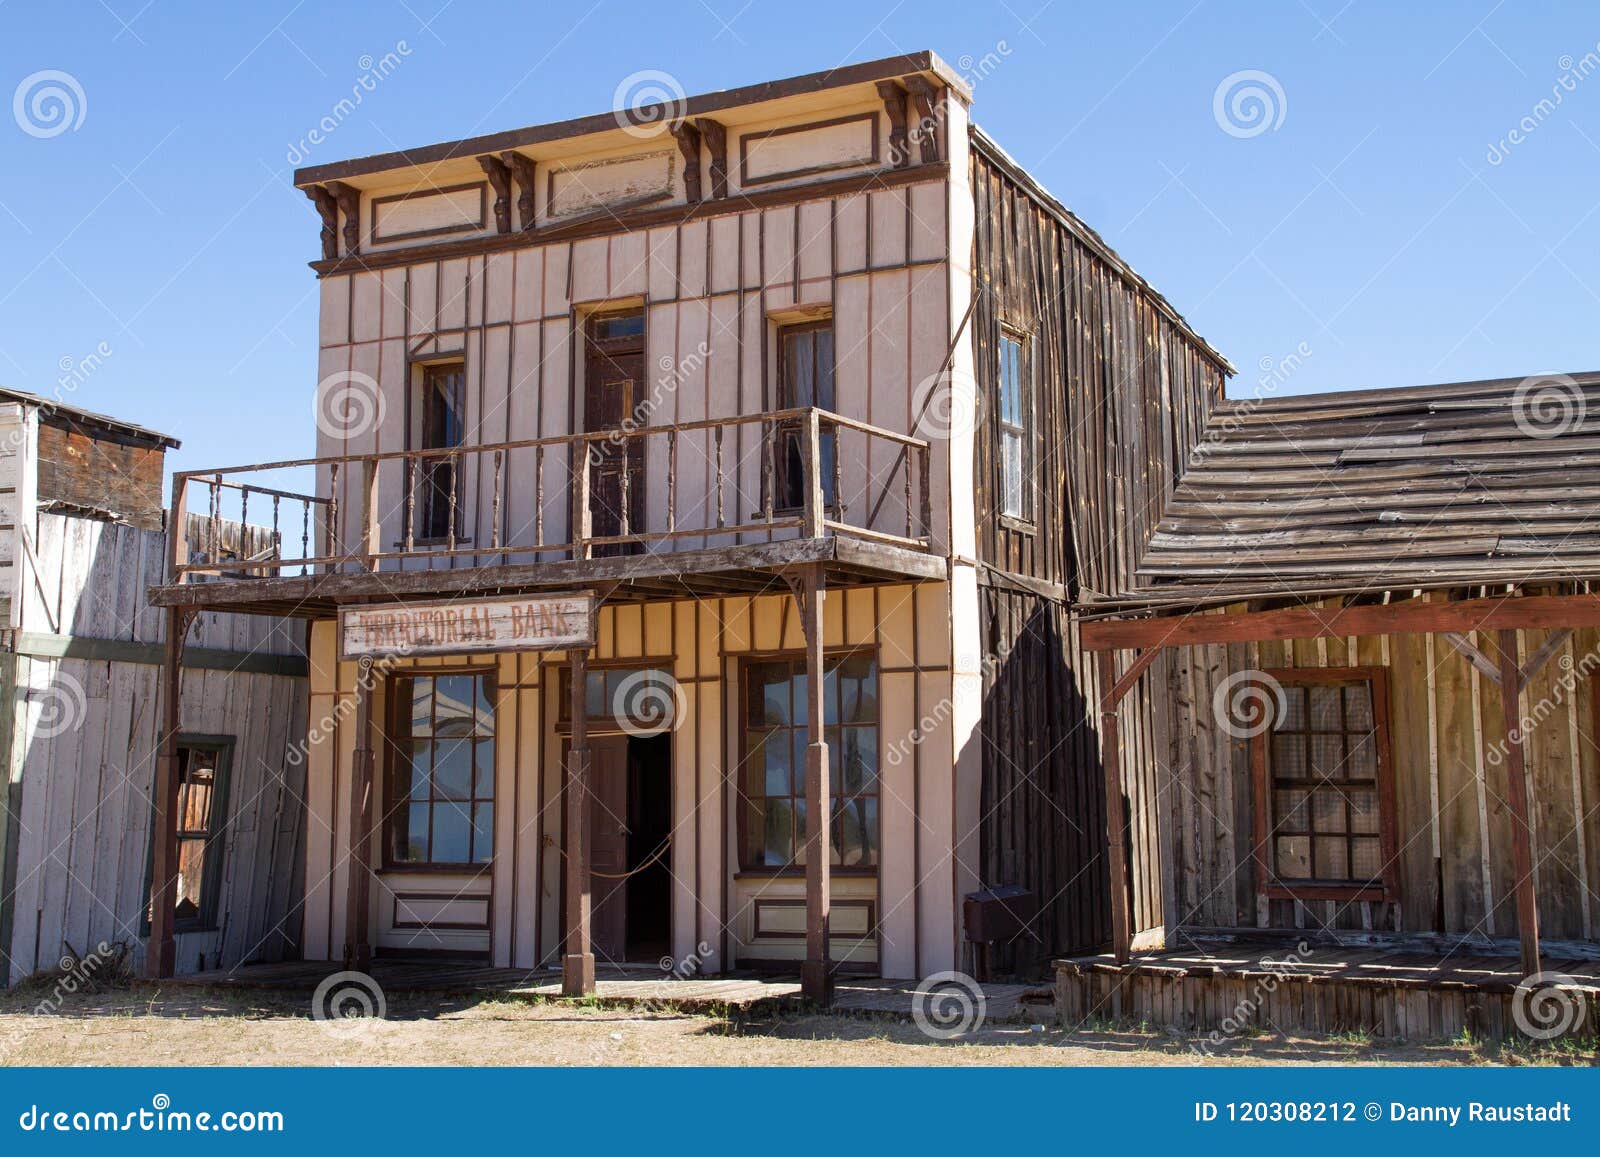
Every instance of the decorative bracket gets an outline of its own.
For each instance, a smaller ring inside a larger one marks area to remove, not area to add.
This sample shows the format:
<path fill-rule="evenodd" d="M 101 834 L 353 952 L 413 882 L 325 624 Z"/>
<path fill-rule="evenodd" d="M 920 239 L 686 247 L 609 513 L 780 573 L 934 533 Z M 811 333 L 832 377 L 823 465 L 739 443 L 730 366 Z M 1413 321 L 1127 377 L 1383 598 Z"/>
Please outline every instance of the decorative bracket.
<path fill-rule="evenodd" d="M 498 156 L 486 155 L 477 158 L 495 194 L 495 199 L 493 208 L 497 233 L 504 234 L 511 232 L 511 173 L 509 167 Z"/>
<path fill-rule="evenodd" d="M 517 200 L 519 229 L 525 231 L 533 229 L 535 218 L 535 166 L 532 159 L 523 154 L 513 151 L 502 154 L 502 159 L 512 172 L 519 190 Z"/>
<path fill-rule="evenodd" d="M 327 191 L 335 198 L 338 208 L 344 217 L 343 234 L 347 256 L 359 253 L 360 231 L 360 196 L 358 190 L 342 182 L 329 182 L 326 186 Z"/>
<path fill-rule="evenodd" d="M 712 197 L 716 199 L 726 198 L 728 194 L 727 169 L 727 135 L 725 126 L 715 120 L 701 117 L 692 122 L 699 132 L 709 153 L 709 174 L 711 179 Z"/>
<path fill-rule="evenodd" d="M 684 163 L 684 177 L 687 203 L 694 204 L 702 201 L 701 167 L 701 135 L 699 129 L 686 120 L 680 120 L 671 126 L 671 131 L 678 144 Z"/>
<path fill-rule="evenodd" d="M 907 140 L 907 119 L 908 95 L 897 80 L 881 80 L 875 84 L 890 122 L 890 151 L 893 168 L 905 167 L 909 160 L 909 150 Z"/>
<path fill-rule="evenodd" d="M 917 143 L 921 162 L 925 164 L 936 163 L 940 160 L 939 121 L 934 100 L 936 89 L 921 75 L 906 77 L 904 83 L 909 92 L 909 102 L 915 114 L 915 120 L 910 129 L 910 136 Z"/>
<path fill-rule="evenodd" d="M 334 260 L 337 256 L 338 234 L 338 205 L 333 195 L 324 186 L 312 185 L 305 190 L 306 194 L 314 203 L 321 221 L 321 250 L 323 260 Z"/>

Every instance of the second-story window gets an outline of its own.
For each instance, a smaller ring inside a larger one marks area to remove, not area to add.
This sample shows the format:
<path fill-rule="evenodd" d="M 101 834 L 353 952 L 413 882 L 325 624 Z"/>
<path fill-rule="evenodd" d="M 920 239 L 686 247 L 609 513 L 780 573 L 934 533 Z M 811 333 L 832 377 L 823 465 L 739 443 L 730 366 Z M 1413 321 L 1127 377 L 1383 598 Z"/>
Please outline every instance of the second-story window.
<path fill-rule="evenodd" d="M 415 448 L 426 450 L 452 449 L 461 445 L 464 439 L 464 366 L 460 363 L 425 366 L 423 370 L 417 412 L 420 422 Z M 424 458 L 418 466 L 414 536 L 424 540 L 442 540 L 449 537 L 452 514 L 452 495 L 457 484 L 455 464 L 446 456 Z"/>
<path fill-rule="evenodd" d="M 830 411 L 835 408 L 833 331 L 831 321 L 782 326 L 778 332 L 778 377 L 777 404 L 780 409 L 815 407 Z M 776 507 L 788 509 L 803 508 L 807 479 L 806 468 L 807 448 L 803 425 L 792 425 L 779 432 Z M 832 508 L 836 503 L 834 480 L 835 433 L 824 424 L 819 442 L 819 462 L 824 505 Z"/>
<path fill-rule="evenodd" d="M 1003 332 L 1000 341 L 998 428 L 1000 468 L 1001 512 L 1004 516 L 1025 521 L 1033 520 L 1032 443 L 1033 404 L 1031 376 L 1025 339 L 1011 332 Z"/>

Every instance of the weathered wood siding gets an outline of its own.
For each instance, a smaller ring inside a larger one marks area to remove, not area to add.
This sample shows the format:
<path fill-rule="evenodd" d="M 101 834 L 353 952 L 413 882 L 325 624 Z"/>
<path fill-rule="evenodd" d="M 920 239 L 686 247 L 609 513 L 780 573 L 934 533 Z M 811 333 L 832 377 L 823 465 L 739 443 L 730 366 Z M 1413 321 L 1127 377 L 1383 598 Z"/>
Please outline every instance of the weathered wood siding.
<path fill-rule="evenodd" d="M 1517 937 L 1510 815 L 1505 800 L 1505 761 L 1499 757 L 1502 712 L 1498 689 L 1440 636 L 1390 636 L 1177 648 L 1169 676 L 1151 686 L 1179 706 L 1170 744 L 1157 756 L 1171 775 L 1175 831 L 1168 862 L 1136 858 L 1135 875 L 1169 871 L 1178 882 L 1179 923 L 1193 927 L 1257 927 L 1423 932 L 1501 940 Z M 1247 741 L 1233 738 L 1218 725 L 1212 709 L 1216 689 L 1232 672 L 1277 667 L 1341 667 L 1381 666 L 1389 670 L 1391 735 L 1398 830 L 1399 903 L 1257 900 L 1251 853 L 1253 810 Z M 1586 628 L 1575 632 L 1524 691 L 1520 712 L 1528 725 L 1527 768 L 1541 937 L 1552 940 L 1593 940 L 1600 923 L 1600 757 L 1596 749 L 1595 682 L 1600 666 L 1600 632 Z M 1519 631 L 1521 661 L 1537 651 L 1548 632 Z M 1494 654 L 1493 634 L 1479 634 L 1475 642 L 1486 654 Z"/>
<path fill-rule="evenodd" d="M 971 323 L 979 402 L 973 485 L 978 558 L 990 575 L 980 588 L 984 658 L 982 877 L 985 884 L 1020 883 L 1036 890 L 1044 904 L 1038 941 L 1020 949 L 1017 965 L 1095 946 L 1109 938 L 1104 780 L 1099 760 L 1094 662 L 1076 650 L 1067 604 L 1122 590 L 1221 389 L 1226 368 L 1103 243 L 980 138 L 972 151 L 977 301 Z M 1035 516 L 1030 527 L 1002 517 L 998 436 L 1000 339 L 1006 328 L 1026 335 L 1033 391 Z M 1141 690 L 1123 702 L 1122 730 L 1129 845 L 1135 856 L 1154 854 L 1170 821 L 1155 751 L 1168 740 L 1169 704 Z M 1166 926 L 1170 907 L 1160 875 L 1135 876 L 1132 908 L 1135 931 Z"/>
<path fill-rule="evenodd" d="M 100 941 L 128 941 L 142 955 L 153 805 L 150 798 L 160 722 L 158 649 L 164 638 L 164 618 L 145 603 L 145 588 L 162 580 L 167 551 L 165 534 L 89 519 L 41 513 L 36 519 L 38 566 L 25 566 L 17 650 L 4 656 L 12 671 L 14 694 L 5 705 L 13 804 L 18 808 L 13 858 L 14 901 L 7 973 L 12 982 L 61 958 L 64 942 L 83 953 Z M 217 853 L 224 858 L 216 928 L 178 935 L 178 967 L 183 972 L 258 959 L 279 959 L 296 954 L 304 835 L 303 774 L 286 755 L 304 737 L 307 681 L 299 676 L 189 667 L 183 679 L 182 723 L 184 732 L 235 737 L 226 829 Z M 189 646 L 291 658 L 300 653 L 301 627 L 275 620 L 205 613 L 193 625 Z M 141 659 L 72 657 L 50 651 L 98 643 Z"/>

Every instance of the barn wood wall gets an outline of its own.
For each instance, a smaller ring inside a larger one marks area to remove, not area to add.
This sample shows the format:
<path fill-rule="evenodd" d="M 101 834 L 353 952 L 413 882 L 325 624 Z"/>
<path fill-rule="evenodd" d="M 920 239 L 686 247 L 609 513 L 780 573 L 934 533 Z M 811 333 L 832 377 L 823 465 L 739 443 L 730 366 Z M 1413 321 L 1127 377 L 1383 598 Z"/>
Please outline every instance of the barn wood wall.
<path fill-rule="evenodd" d="M 82 953 L 100 941 L 128 940 L 141 955 L 159 710 L 160 667 L 154 662 L 6 655 L 13 665 L 15 694 L 9 702 L 10 775 L 20 797 L 9 980 L 55 965 L 65 940 Z M 235 736 L 216 930 L 178 935 L 179 971 L 296 954 L 304 836 L 303 774 L 285 755 L 305 735 L 306 680 L 293 676 L 189 668 L 182 679 L 182 719 L 185 732 Z M 24 631 L 158 646 L 165 638 L 164 616 L 144 603 L 144 590 L 162 580 L 167 551 L 165 534 L 97 520 L 45 513 L 36 517 L 38 567 L 29 564 L 21 593 Z M 207 613 L 199 616 L 187 639 L 191 646 L 288 656 L 298 654 L 300 629 L 277 620 Z M 40 734 L 40 724 L 66 705 L 83 723 L 50 736 Z"/>
<path fill-rule="evenodd" d="M 998 575 L 980 589 L 985 665 L 981 860 L 985 884 L 1025 883 L 1045 901 L 1038 956 L 1081 950 L 1109 939 L 1103 774 L 1099 764 L 1094 663 L 1076 649 L 1065 602 L 1125 588 L 1132 576 L 1137 552 L 1156 523 L 1223 383 L 1224 367 L 1080 228 L 1072 228 L 1022 181 L 1009 164 L 981 145 L 971 155 L 978 302 L 971 322 L 979 395 L 974 471 L 978 558 Z M 1035 392 L 1037 517 L 1030 527 L 1000 517 L 997 436 L 999 343 L 1003 326 L 1028 334 Z M 1170 743 L 1171 710 L 1145 683 L 1123 702 L 1121 728 L 1129 846 L 1134 857 L 1154 855 L 1170 822 L 1157 752 Z M 1160 873 L 1135 874 L 1132 909 L 1136 931 L 1170 923 L 1170 905 Z"/>
<path fill-rule="evenodd" d="M 1267 927 L 1440 933 L 1504 939 L 1517 937 L 1510 815 L 1505 804 L 1505 764 L 1492 754 L 1502 730 L 1499 690 L 1440 636 L 1390 636 L 1174 648 L 1172 671 L 1161 685 L 1179 706 L 1169 751 L 1175 831 L 1167 869 L 1179 880 L 1179 922 L 1190 927 Z M 1212 695 L 1228 674 L 1252 668 L 1382 666 L 1390 670 L 1390 718 L 1399 842 L 1400 903 L 1273 900 L 1258 906 L 1250 851 L 1253 813 L 1247 742 L 1229 737 L 1213 719 Z M 1600 631 L 1581 628 L 1536 676 L 1522 697 L 1522 717 L 1530 722 L 1527 762 L 1541 936 L 1548 939 L 1593 939 L 1600 924 L 1600 755 L 1595 746 L 1594 671 L 1600 655 Z M 1544 629 L 1518 632 L 1523 662 L 1549 637 Z M 1493 633 L 1479 633 L 1474 641 L 1485 654 L 1494 655 Z M 1140 859 L 1135 872 L 1156 870 L 1157 861 Z"/>

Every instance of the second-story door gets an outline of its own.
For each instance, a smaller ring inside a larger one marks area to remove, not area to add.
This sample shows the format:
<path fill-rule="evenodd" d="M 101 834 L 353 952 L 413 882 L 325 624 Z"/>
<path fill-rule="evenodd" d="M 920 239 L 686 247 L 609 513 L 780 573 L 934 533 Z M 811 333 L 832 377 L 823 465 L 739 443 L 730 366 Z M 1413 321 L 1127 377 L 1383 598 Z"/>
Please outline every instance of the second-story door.
<path fill-rule="evenodd" d="M 585 326 L 584 428 L 587 433 L 618 432 L 643 425 L 642 404 L 645 400 L 644 315 L 642 308 L 592 315 Z M 638 533 L 645 529 L 644 438 L 620 436 L 592 442 L 590 510 L 593 536 L 602 537 Z M 624 544 L 595 548 L 596 556 L 635 553 L 640 544 Z"/>

